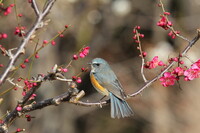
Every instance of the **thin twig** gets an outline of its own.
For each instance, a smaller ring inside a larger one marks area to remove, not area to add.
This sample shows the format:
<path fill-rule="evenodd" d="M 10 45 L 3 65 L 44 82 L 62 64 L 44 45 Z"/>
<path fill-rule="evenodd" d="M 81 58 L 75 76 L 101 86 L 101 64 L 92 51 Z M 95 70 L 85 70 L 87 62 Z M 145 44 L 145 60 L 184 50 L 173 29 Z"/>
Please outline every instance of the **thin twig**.
<path fill-rule="evenodd" d="M 145 60 L 143 54 L 141 43 L 139 34 L 141 33 L 138 33 L 138 30 L 136 30 L 136 34 L 138 42 L 139 49 L 141 58 L 142 59 L 141 70 L 141 74 L 143 79 L 145 83 L 148 82 L 144 74 L 144 68 Z"/>

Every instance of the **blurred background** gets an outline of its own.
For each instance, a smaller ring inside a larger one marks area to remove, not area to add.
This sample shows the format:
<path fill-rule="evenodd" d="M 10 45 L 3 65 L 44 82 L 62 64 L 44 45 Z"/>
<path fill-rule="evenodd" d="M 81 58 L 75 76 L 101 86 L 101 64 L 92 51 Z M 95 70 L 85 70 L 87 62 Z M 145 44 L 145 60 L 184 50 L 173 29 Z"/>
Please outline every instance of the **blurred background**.
<path fill-rule="evenodd" d="M 154 56 L 158 55 L 161 60 L 166 63 L 169 58 L 176 56 L 181 52 L 188 43 L 180 38 L 172 39 L 167 35 L 169 31 L 166 31 L 156 25 L 157 22 L 160 18 L 162 11 L 157 5 L 157 0 L 61 0 L 57 0 L 46 20 L 50 19 L 48 25 L 38 31 L 36 37 L 41 44 L 43 40 L 48 40 L 64 28 L 64 25 L 71 25 L 65 33 L 63 38 L 56 38 L 56 46 L 48 46 L 39 52 L 40 58 L 35 60 L 32 68 L 31 77 L 41 73 L 46 74 L 56 64 L 60 65 L 69 63 L 74 53 L 84 46 L 90 46 L 90 54 L 85 58 L 73 62 L 65 77 L 70 78 L 80 72 L 81 67 L 87 67 L 87 63 L 97 56 L 107 60 L 118 77 L 124 88 L 127 94 L 133 93 L 140 89 L 144 82 L 140 73 L 141 61 L 139 57 L 139 52 L 136 48 L 137 46 L 132 39 L 133 34 L 132 31 L 137 24 L 141 26 L 140 32 L 146 36 L 142 41 L 142 47 L 148 54 L 145 60 L 151 60 Z M 159 81 L 156 82 L 149 87 L 140 95 L 127 101 L 135 112 L 134 117 L 122 119 L 110 119 L 110 107 L 106 106 L 102 108 L 92 107 L 83 107 L 68 103 L 63 103 L 58 106 L 52 106 L 29 113 L 34 117 L 31 122 L 27 122 L 25 118 L 20 118 L 16 120 L 10 128 L 10 132 L 14 131 L 18 128 L 25 128 L 27 133 L 112 133 L 196 133 L 200 131 L 199 121 L 200 119 L 200 87 L 199 78 L 193 81 L 187 82 L 180 80 L 180 87 L 177 82 L 176 85 L 171 87 L 163 87 Z M 175 29 L 181 31 L 181 35 L 185 36 L 190 40 L 196 36 L 196 29 L 199 28 L 200 20 L 200 0 L 163 0 L 166 10 L 171 13 L 169 19 L 173 22 Z M 6 17 L 1 15 L 0 28 L 0 32 L 8 34 L 8 38 L 0 42 L 6 49 L 17 47 L 21 39 L 13 34 L 17 23 L 13 7 L 12 13 Z M 66 84 L 58 81 L 54 81 L 44 83 L 37 92 L 36 102 L 42 100 L 56 96 L 65 92 L 68 88 Z M 29 29 L 32 25 L 36 17 L 30 5 L 27 1 L 16 0 L 17 11 L 24 16 L 18 22 Z M 86 94 L 82 101 L 97 102 L 102 97 L 92 86 L 89 79 L 89 71 L 81 75 L 83 82 L 78 86 L 79 90 L 84 90 Z M 12 91 L 1 96 L 4 100 L 0 106 L 1 116 L 9 110 L 13 110 L 17 100 L 21 99 L 21 94 L 22 90 Z M 184 58 L 185 64 L 189 66 L 200 57 L 199 46 L 198 41 L 189 52 L 188 55 L 189 59 Z M 18 64 L 33 53 L 34 43 L 30 43 L 27 47 L 26 52 L 16 64 Z M 145 75 L 149 81 L 161 71 L 157 69 L 155 70 L 145 70 Z M 16 78 L 22 76 L 26 77 L 29 69 L 19 69 Z M 12 86 L 6 82 L 1 88 L 0 93 Z M 1 63 L 6 64 L 8 61 L 7 57 L 0 56 Z M 41 9 L 44 1 L 36 0 Z M 13 1 L 9 0 L 4 5 L 13 3 Z"/>

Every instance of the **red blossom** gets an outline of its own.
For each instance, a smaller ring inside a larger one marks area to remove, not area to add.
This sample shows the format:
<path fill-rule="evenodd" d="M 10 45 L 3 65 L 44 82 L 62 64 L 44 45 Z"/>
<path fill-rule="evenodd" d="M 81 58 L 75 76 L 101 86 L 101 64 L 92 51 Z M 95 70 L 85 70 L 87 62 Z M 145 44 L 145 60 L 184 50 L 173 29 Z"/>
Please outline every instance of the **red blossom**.
<path fill-rule="evenodd" d="M 169 36 L 173 39 L 175 39 L 178 33 L 179 35 L 180 33 L 180 31 L 174 31 L 176 32 L 171 31 L 168 33 L 168 37 Z"/>
<path fill-rule="evenodd" d="M 27 119 L 27 121 L 31 121 L 31 115 L 25 115 L 25 116 Z"/>
<path fill-rule="evenodd" d="M 161 61 L 158 60 L 158 56 L 156 56 L 151 60 L 153 61 L 150 61 L 146 62 L 145 67 L 145 68 L 152 69 L 157 67 L 158 66 L 164 66 L 165 64 Z"/>
<path fill-rule="evenodd" d="M 15 30 L 14 34 L 19 36 L 20 37 L 25 36 L 25 31 L 23 31 L 27 28 L 23 26 L 19 27 L 16 27 Z"/>
<path fill-rule="evenodd" d="M 191 67 L 192 68 L 190 68 L 186 70 L 185 70 L 184 74 L 185 78 L 183 78 L 187 81 L 194 80 L 192 79 L 199 78 L 200 76 L 200 58 L 199 60 L 192 64 Z"/>
<path fill-rule="evenodd" d="M 69 26 L 70 25 L 65 25 L 65 28 L 68 28 Z"/>
<path fill-rule="evenodd" d="M 8 36 L 6 33 L 2 33 L 2 38 L 6 39 Z"/>
<path fill-rule="evenodd" d="M 19 83 L 22 79 L 23 78 L 18 78 L 17 80 Z"/>
<path fill-rule="evenodd" d="M 22 107 L 21 106 L 17 106 L 16 109 L 17 111 L 21 111 L 22 109 Z"/>
<path fill-rule="evenodd" d="M 56 44 L 56 43 L 53 39 L 51 42 L 52 46 L 55 46 Z"/>
<path fill-rule="evenodd" d="M 76 76 L 72 76 L 72 80 L 75 81 L 76 81 L 77 77 Z"/>
<path fill-rule="evenodd" d="M 68 70 L 67 68 L 61 68 L 61 71 L 65 73 L 69 71 Z"/>
<path fill-rule="evenodd" d="M 40 58 L 39 57 L 38 53 L 36 53 L 35 56 L 36 59 Z"/>
<path fill-rule="evenodd" d="M 82 81 L 83 80 L 79 77 L 77 77 L 76 81 L 77 83 L 81 83 Z"/>
<path fill-rule="evenodd" d="M 29 61 L 29 59 L 28 58 L 24 60 L 24 63 L 28 63 Z"/>
<path fill-rule="evenodd" d="M 177 80 L 177 78 L 169 72 L 166 72 L 162 75 L 164 76 L 160 78 L 160 82 L 161 81 L 163 86 L 166 87 L 173 85 L 174 85 L 176 80 Z"/>
<path fill-rule="evenodd" d="M 165 15 L 170 15 L 170 12 L 164 12 Z"/>
<path fill-rule="evenodd" d="M 79 53 L 79 57 L 82 58 L 83 58 L 88 55 L 90 47 L 86 46 L 88 47 L 83 48 L 81 52 Z"/>
<path fill-rule="evenodd" d="M 175 70 L 174 68 L 172 73 L 177 75 L 178 76 L 182 76 L 183 75 L 185 70 L 181 67 L 176 67 Z"/>
<path fill-rule="evenodd" d="M 4 15 L 6 16 L 12 12 L 12 7 L 14 6 L 11 5 L 9 6 L 5 9 Z"/>
<path fill-rule="evenodd" d="M 44 39 L 43 44 L 47 44 L 48 42 L 49 41 L 45 40 Z"/>
<path fill-rule="evenodd" d="M 30 98 L 28 99 L 31 100 L 36 99 L 34 98 L 38 95 L 35 94 L 32 94 Z"/>
<path fill-rule="evenodd" d="M 144 57 L 148 56 L 147 55 L 147 52 L 144 52 L 143 50 L 142 55 Z"/>
<path fill-rule="evenodd" d="M 200 69 L 193 69 L 191 68 L 187 70 L 184 72 L 185 79 L 184 77 L 185 81 L 189 81 L 195 79 L 195 78 L 199 78 L 199 73 L 200 75 L 199 70 Z"/>
<path fill-rule="evenodd" d="M 26 68 L 26 65 L 24 64 L 22 64 L 20 65 L 22 69 Z"/>
<path fill-rule="evenodd" d="M 18 17 L 22 17 L 23 16 L 20 12 L 20 14 L 18 14 Z"/>
<path fill-rule="evenodd" d="M 13 90 L 15 90 L 15 91 L 19 89 L 16 87 L 14 87 Z"/>
<path fill-rule="evenodd" d="M 78 59 L 78 56 L 77 55 L 73 55 L 73 59 L 76 60 Z"/>
<path fill-rule="evenodd" d="M 169 25 L 171 27 L 172 26 L 172 22 L 167 20 L 167 17 L 164 15 L 159 16 L 162 18 L 157 22 L 157 26 L 159 26 L 166 30 L 167 30 Z"/>

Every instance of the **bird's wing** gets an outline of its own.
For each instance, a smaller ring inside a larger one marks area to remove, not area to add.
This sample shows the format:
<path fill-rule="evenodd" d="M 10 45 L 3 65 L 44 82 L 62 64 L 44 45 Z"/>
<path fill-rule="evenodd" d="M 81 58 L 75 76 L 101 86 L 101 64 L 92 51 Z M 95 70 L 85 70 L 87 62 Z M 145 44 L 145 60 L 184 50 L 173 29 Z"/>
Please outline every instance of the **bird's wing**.
<path fill-rule="evenodd" d="M 122 88 L 122 86 L 116 76 L 113 71 L 108 71 L 110 72 L 105 73 L 107 72 L 103 73 L 97 75 L 99 76 L 95 76 L 99 82 L 99 84 L 105 88 L 110 92 L 112 93 L 119 98 L 123 100 L 124 100 L 125 94 Z"/>

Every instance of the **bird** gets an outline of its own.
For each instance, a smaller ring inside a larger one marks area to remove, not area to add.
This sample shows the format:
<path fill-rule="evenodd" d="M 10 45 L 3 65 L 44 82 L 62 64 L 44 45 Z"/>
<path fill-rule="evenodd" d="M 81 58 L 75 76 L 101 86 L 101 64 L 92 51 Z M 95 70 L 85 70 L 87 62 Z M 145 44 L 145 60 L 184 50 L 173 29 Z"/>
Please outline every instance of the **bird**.
<path fill-rule="evenodd" d="M 111 118 L 123 118 L 133 116 L 134 113 L 133 112 L 131 108 L 125 100 L 126 96 L 125 91 L 124 93 L 123 88 L 117 77 L 111 68 L 107 61 L 101 58 L 96 58 L 92 60 L 90 64 L 91 65 L 90 78 L 92 84 L 95 89 L 101 94 L 105 97 L 110 97 L 111 111 Z"/>

